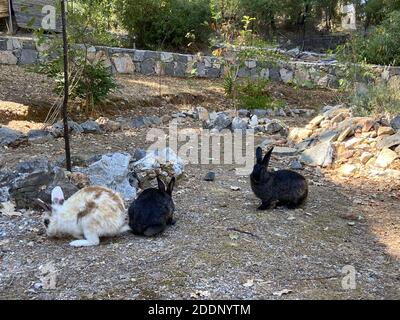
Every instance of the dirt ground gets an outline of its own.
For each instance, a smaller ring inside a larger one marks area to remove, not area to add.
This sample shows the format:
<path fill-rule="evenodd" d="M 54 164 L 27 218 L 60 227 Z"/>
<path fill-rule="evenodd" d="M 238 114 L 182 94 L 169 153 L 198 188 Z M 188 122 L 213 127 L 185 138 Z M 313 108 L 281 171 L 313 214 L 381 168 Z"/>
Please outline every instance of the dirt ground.
<path fill-rule="evenodd" d="M 7 299 L 400 299 L 400 219 L 399 198 L 400 182 L 362 177 L 347 180 L 338 176 L 332 171 L 307 168 L 302 172 L 310 182 L 310 196 L 304 208 L 295 210 L 278 209 L 261 212 L 256 210 L 259 203 L 251 191 L 248 177 L 241 177 L 236 174 L 234 165 L 209 165 L 186 165 L 184 178 L 179 181 L 174 192 L 177 224 L 158 237 L 149 239 L 134 236 L 129 233 L 117 238 L 104 239 L 99 247 L 73 249 L 68 245 L 69 239 L 56 240 L 45 237 L 40 213 L 29 211 L 14 217 L 0 215 L 0 298 Z M 200 105 L 217 110 L 229 108 L 231 103 L 225 99 L 219 81 L 162 78 L 162 97 L 159 96 L 159 78 L 132 76 L 119 78 L 120 92 L 111 97 L 108 109 L 102 108 L 103 114 L 114 118 L 121 115 L 152 114 L 163 115 Z M 0 123 L 23 130 L 41 126 L 45 113 L 54 98 L 49 81 L 41 76 L 29 74 L 17 67 L 0 67 Z M 127 151 L 150 145 L 145 142 L 146 128 L 101 135 L 74 136 L 72 142 L 72 154 L 86 156 L 117 151 Z M 5 165 L 12 168 L 18 161 L 44 157 L 54 160 L 62 156 L 63 140 L 58 139 L 46 143 L 1 150 Z M 338 98 L 335 92 L 320 90 L 300 90 L 275 84 L 270 90 L 284 95 L 290 105 L 317 109 L 324 104 L 334 103 Z M 45 267 L 50 263 L 56 270 L 57 278 L 55 289 L 36 288 Z M 342 288 L 344 266 L 353 266 L 356 272 L 356 288 L 348 291 Z M 289 158 L 272 157 L 272 168 L 288 168 Z M 216 172 L 216 180 L 211 183 L 202 179 L 209 170 Z M 291 125 L 305 124 L 309 119 L 290 119 Z M 179 127 L 184 128 L 198 125 L 187 119 Z M 8 79 L 19 85 L 18 89 L 6 83 Z M 257 137 L 257 142 L 262 142 L 265 137 Z M 240 187 L 234 192 L 231 187 Z"/>

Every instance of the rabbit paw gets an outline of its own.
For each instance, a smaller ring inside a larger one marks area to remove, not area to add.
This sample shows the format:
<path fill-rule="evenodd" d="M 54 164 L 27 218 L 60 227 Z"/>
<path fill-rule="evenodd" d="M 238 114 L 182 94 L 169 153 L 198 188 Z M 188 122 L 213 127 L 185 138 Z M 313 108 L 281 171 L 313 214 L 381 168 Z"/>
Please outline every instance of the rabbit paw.
<path fill-rule="evenodd" d="M 77 247 L 82 247 L 95 246 L 99 244 L 98 242 L 86 240 L 76 240 L 71 242 L 70 241 L 70 246 Z"/>

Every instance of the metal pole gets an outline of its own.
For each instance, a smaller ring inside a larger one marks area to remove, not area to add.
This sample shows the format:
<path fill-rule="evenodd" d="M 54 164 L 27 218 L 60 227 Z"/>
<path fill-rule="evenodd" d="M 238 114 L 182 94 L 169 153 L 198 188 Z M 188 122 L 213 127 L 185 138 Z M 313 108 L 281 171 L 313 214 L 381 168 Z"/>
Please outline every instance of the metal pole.
<path fill-rule="evenodd" d="M 71 163 L 70 146 L 69 136 L 68 115 L 67 111 L 69 91 L 68 66 L 68 51 L 67 30 L 66 15 L 65 0 L 61 0 L 61 9 L 62 31 L 63 43 L 64 77 L 64 96 L 62 108 L 62 113 L 64 129 L 65 152 L 66 158 L 66 167 L 68 171 L 71 171 L 72 167 Z"/>
<path fill-rule="evenodd" d="M 12 8 L 11 4 L 11 0 L 8 0 L 9 14 L 9 24 L 8 29 L 9 27 L 9 33 L 13 34 L 14 32 L 13 25 Z"/>

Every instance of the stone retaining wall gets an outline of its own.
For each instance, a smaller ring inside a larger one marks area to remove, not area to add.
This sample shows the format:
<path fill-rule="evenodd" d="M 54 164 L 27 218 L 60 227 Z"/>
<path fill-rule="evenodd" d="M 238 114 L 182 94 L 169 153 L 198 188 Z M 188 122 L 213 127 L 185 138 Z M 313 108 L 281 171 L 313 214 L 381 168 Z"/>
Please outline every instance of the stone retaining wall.
<path fill-rule="evenodd" d="M 215 57 L 164 52 L 95 46 L 89 48 L 88 58 L 92 61 L 103 61 L 114 73 L 127 74 L 140 73 L 146 75 L 155 75 L 159 74 L 178 77 L 195 76 L 209 78 L 218 78 L 224 76 L 224 68 L 220 59 Z M 274 81 L 293 82 L 302 84 L 306 83 L 323 87 L 337 87 L 340 79 L 343 74 L 343 66 L 337 63 L 321 62 L 285 61 L 279 62 L 260 62 L 249 59 L 239 71 L 239 77 L 249 77 L 270 79 Z M 38 62 L 41 58 L 44 47 L 39 47 L 32 38 L 25 37 L 0 37 L 0 64 L 19 65 L 32 64 Z M 392 77 L 400 75 L 400 67 L 386 67 L 376 66 L 376 72 L 387 80 Z"/>

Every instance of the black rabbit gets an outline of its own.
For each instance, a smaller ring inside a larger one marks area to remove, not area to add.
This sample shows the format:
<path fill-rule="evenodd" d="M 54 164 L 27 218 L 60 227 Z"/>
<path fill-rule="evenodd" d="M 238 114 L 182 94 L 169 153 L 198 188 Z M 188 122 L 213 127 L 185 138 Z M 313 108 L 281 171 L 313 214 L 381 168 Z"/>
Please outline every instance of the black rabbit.
<path fill-rule="evenodd" d="M 133 233 L 139 235 L 143 235 L 149 237 L 154 236 L 162 232 L 166 229 L 167 225 L 171 225 L 175 224 L 173 217 L 175 206 L 172 197 L 172 193 L 175 182 L 175 177 L 172 178 L 167 189 L 164 183 L 157 176 L 158 188 L 150 188 L 143 191 L 139 196 L 132 204 L 129 209 L 129 225 Z"/>
<path fill-rule="evenodd" d="M 268 165 L 274 148 L 272 147 L 267 153 L 263 159 L 262 156 L 262 148 L 258 147 L 256 151 L 256 156 L 257 162 L 254 167 L 253 171 L 250 176 L 251 187 L 254 193 L 262 202 L 261 206 L 257 209 L 262 210 L 267 210 L 271 205 L 275 206 L 279 206 L 283 205 L 288 207 L 289 209 L 293 209 L 301 205 L 306 199 L 308 195 L 308 184 L 305 178 L 300 174 L 296 172 L 288 170 L 281 170 L 274 172 L 268 172 Z"/>

